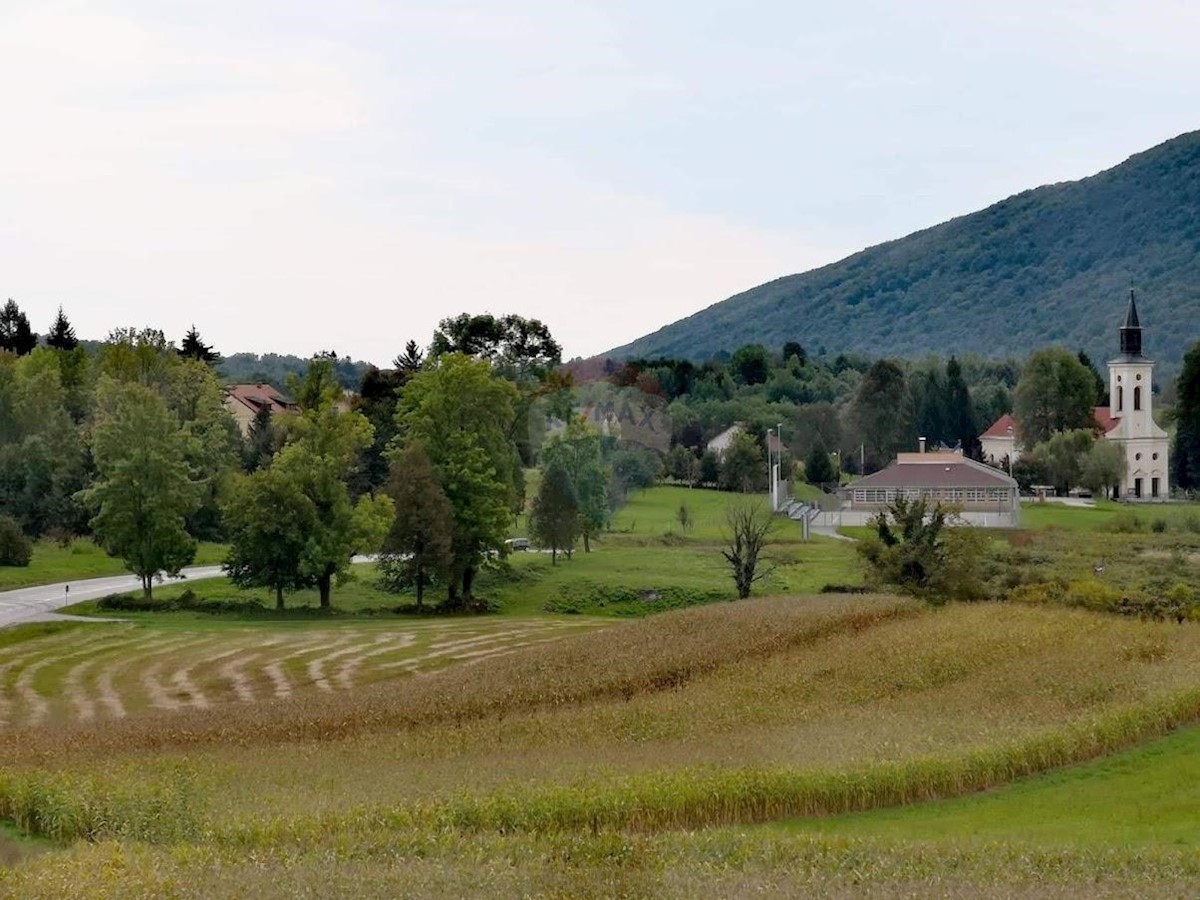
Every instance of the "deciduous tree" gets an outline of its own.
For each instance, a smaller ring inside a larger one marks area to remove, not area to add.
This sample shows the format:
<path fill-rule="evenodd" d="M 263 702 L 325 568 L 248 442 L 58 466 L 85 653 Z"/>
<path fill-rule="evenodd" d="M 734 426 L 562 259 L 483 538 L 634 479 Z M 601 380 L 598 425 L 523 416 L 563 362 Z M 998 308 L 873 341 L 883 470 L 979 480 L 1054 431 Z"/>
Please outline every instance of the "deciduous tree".
<path fill-rule="evenodd" d="M 1089 490 L 1095 495 L 1108 496 L 1109 490 L 1119 485 L 1127 471 L 1127 460 L 1124 447 L 1112 441 L 1101 439 L 1094 442 L 1083 458 L 1078 481 L 1079 485 Z"/>
<path fill-rule="evenodd" d="M 771 513 L 765 504 L 759 501 L 747 499 L 731 503 L 727 509 L 726 516 L 725 546 L 721 552 L 729 568 L 739 599 L 749 598 L 754 584 L 770 574 L 770 570 L 760 567 L 764 561 L 762 555 L 772 523 Z"/>
<path fill-rule="evenodd" d="M 1055 433 L 1047 440 L 1037 445 L 1032 452 L 1033 456 L 1041 466 L 1060 494 L 1064 495 L 1073 488 L 1081 485 L 1085 462 L 1096 441 L 1094 433 L 1087 429 L 1073 429 L 1069 431 Z M 1111 481 L 1107 484 L 1117 483 Z"/>
<path fill-rule="evenodd" d="M 454 559 L 448 581 L 448 604 L 472 603 L 474 575 L 489 551 L 501 552 L 512 515 L 516 455 L 510 434 L 515 405 L 519 395 L 513 384 L 495 375 L 489 362 L 458 354 L 443 354 L 408 381 L 396 416 L 399 448 L 420 441 L 434 466 L 454 513 Z"/>
<path fill-rule="evenodd" d="M 743 432 L 734 437 L 725 451 L 721 459 L 719 484 L 722 490 L 742 492 L 749 492 L 764 485 L 766 478 L 766 465 L 761 447 L 753 435 Z"/>
<path fill-rule="evenodd" d="M 924 499 L 910 501 L 899 497 L 886 511 L 881 512 L 872 523 L 876 534 L 859 542 L 857 549 L 869 565 L 869 577 L 873 582 L 894 587 L 938 605 L 950 599 L 979 599 L 984 592 L 978 572 L 986 547 L 986 539 L 981 532 L 968 526 L 950 529 L 945 522 L 950 511 L 939 503 L 930 508 Z"/>
<path fill-rule="evenodd" d="M 370 423 L 358 412 L 342 412 L 334 401 L 341 391 L 326 387 L 327 360 L 315 360 L 301 391 L 313 405 L 304 408 L 301 414 L 288 418 L 288 441 L 276 456 L 271 467 L 295 482 L 317 511 L 306 548 L 303 570 L 318 588 L 322 608 L 330 607 L 333 580 L 348 577 L 353 554 L 376 549 L 394 518 L 393 504 L 388 496 L 362 496 L 356 504 L 351 500 L 347 482 L 363 448 L 370 444 L 372 432 Z"/>
<path fill-rule="evenodd" d="M 1055 433 L 1075 429 L 1094 429 L 1095 384 L 1093 377 L 1077 356 L 1060 347 L 1052 347 L 1032 353 L 1024 368 L 1016 388 L 1014 417 L 1018 421 L 1021 440 L 1027 450 L 1047 440 Z"/>
<path fill-rule="evenodd" d="M 99 541 L 111 554 L 121 557 L 129 569 L 141 579 L 144 595 L 150 598 L 154 577 L 161 572 L 173 575 L 193 560 L 197 542 L 186 532 L 185 521 L 197 504 L 197 489 L 190 479 L 186 458 L 186 441 L 176 418 L 157 394 L 141 385 L 108 384 L 101 387 L 101 417 L 92 434 L 92 449 L 99 480 L 84 493 L 84 499 L 97 512 L 91 523 Z"/>
<path fill-rule="evenodd" d="M 277 470 L 264 468 L 241 480 L 224 514 L 231 547 L 224 567 L 233 583 L 245 587 L 268 587 L 275 593 L 276 609 L 283 609 L 285 592 L 302 588 L 311 583 L 305 570 L 305 556 L 310 537 L 317 527 L 317 511 L 296 480 Z"/>

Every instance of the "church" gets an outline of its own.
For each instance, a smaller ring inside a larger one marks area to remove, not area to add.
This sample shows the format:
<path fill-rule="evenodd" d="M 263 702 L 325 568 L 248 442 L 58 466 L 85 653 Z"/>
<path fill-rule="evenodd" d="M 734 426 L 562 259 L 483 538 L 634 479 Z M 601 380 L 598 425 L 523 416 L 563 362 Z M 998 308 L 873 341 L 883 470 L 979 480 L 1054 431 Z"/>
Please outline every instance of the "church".
<path fill-rule="evenodd" d="M 1132 290 L 1124 324 L 1120 329 L 1120 354 L 1108 362 L 1110 407 L 1096 407 L 1095 413 L 1096 424 L 1104 439 L 1116 442 L 1123 447 L 1127 464 L 1125 477 L 1117 488 L 1117 499 L 1140 501 L 1166 500 L 1169 496 L 1168 434 L 1155 423 L 1152 416 L 1152 382 L 1154 363 L 1143 355 L 1143 330 L 1140 323 Z M 983 458 L 996 465 L 1020 456 L 1014 419 L 1006 414 L 980 436 Z"/>

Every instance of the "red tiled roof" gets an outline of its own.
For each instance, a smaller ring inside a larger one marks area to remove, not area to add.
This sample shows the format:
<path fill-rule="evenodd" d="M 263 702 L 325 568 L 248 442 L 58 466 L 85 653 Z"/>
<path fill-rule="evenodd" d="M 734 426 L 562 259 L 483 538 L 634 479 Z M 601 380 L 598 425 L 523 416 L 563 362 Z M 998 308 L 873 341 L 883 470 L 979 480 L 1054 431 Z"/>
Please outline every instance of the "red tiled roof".
<path fill-rule="evenodd" d="M 1011 414 L 1005 413 L 983 433 L 979 439 L 994 438 L 1001 438 L 1018 435 L 1019 431 L 1015 420 Z M 1105 434 L 1112 430 L 1119 421 L 1119 417 L 1112 417 L 1110 408 L 1106 406 L 1096 406 L 1092 412 L 1097 426 Z"/>
<path fill-rule="evenodd" d="M 1112 416 L 1110 408 L 1106 406 L 1098 406 L 1094 408 L 1094 417 L 1097 424 L 1102 430 L 1102 433 L 1106 434 L 1114 428 L 1120 420 L 1119 417 Z"/>
<path fill-rule="evenodd" d="M 294 403 L 271 385 L 267 384 L 240 384 L 227 387 L 226 392 L 227 396 L 248 407 L 251 411 L 255 411 L 264 406 L 270 407 L 272 413 L 287 412 L 292 411 L 295 407 Z"/>
<path fill-rule="evenodd" d="M 997 438 L 1013 436 L 1016 434 L 1016 424 L 1015 420 L 1011 414 L 1006 413 L 996 420 L 996 422 L 981 435 L 980 438 Z"/>
<path fill-rule="evenodd" d="M 938 460 L 934 462 L 911 462 L 902 460 L 895 462 L 885 469 L 846 485 L 846 489 L 855 488 L 995 487 L 1011 487 L 1015 482 L 1001 471 L 971 460 L 960 458 L 956 460 Z"/>

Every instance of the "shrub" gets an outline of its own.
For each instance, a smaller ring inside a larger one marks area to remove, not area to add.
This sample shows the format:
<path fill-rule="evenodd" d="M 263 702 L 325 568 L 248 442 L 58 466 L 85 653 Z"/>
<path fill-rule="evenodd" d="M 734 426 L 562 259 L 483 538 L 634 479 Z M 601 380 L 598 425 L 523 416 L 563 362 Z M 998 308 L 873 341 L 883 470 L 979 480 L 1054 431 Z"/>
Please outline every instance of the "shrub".
<path fill-rule="evenodd" d="M 10 516 L 0 516 L 0 566 L 28 567 L 32 558 L 33 543 L 23 532 L 17 521 Z"/>
<path fill-rule="evenodd" d="M 679 587 L 653 588 L 641 588 L 601 585 L 586 582 L 567 589 L 562 595 L 547 602 L 543 608 L 548 612 L 562 614 L 603 614 L 627 617 L 638 617 L 671 609 L 679 609 L 728 599 L 728 592 L 698 590 Z"/>
<path fill-rule="evenodd" d="M 1151 524 L 1151 531 L 1156 534 L 1162 534 L 1168 531 L 1168 522 L 1162 518 L 1155 518 Z"/>
<path fill-rule="evenodd" d="M 1130 512 L 1122 512 L 1114 516 L 1108 526 L 1110 531 L 1123 534 L 1140 533 L 1145 530 L 1145 525 L 1137 514 Z"/>
<path fill-rule="evenodd" d="M 210 600 L 196 595 L 191 589 L 187 589 L 178 598 L 163 600 L 136 595 L 115 594 L 104 597 L 97 601 L 97 608 L 104 611 L 135 612 L 169 612 L 186 611 L 216 614 L 259 614 L 265 612 L 265 608 L 258 600 Z"/>

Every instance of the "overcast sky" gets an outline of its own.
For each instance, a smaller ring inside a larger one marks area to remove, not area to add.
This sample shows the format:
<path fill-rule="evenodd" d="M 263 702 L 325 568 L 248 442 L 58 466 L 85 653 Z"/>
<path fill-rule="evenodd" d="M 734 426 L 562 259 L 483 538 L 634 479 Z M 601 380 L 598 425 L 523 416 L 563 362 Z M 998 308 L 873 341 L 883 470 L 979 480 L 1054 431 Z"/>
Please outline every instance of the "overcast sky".
<path fill-rule="evenodd" d="M 61 303 L 82 336 L 101 337 L 114 325 L 155 325 L 176 340 L 192 321 L 219 350 L 308 353 L 324 348 L 386 364 L 410 337 L 426 344 L 437 319 L 462 311 L 517 312 L 545 320 L 571 357 L 604 351 L 758 283 L 838 259 L 852 251 L 966 213 L 1027 187 L 1089 175 L 1179 133 L 1200 128 L 1200 5 L 1189 2 L 797 2 L 478 0 L 431 2 L 256 0 L 65 2 L 0 0 L 0 295 L 16 298 L 43 332 Z"/>

